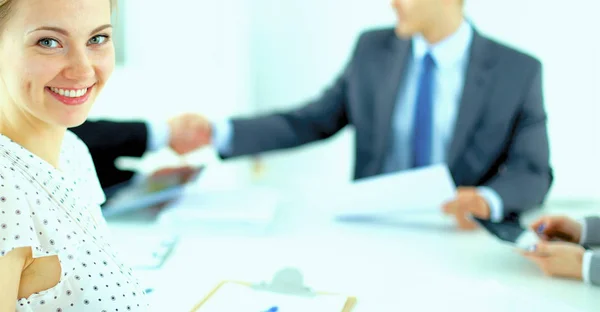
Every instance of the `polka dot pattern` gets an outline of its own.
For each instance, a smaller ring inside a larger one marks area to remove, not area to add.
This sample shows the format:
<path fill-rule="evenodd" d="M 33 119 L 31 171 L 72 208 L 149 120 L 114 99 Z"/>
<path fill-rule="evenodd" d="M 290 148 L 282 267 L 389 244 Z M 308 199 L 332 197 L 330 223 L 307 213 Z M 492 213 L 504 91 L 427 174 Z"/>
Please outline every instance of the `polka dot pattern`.
<path fill-rule="evenodd" d="M 99 206 L 105 199 L 94 169 L 90 154 L 83 142 L 68 130 L 61 151 L 60 171 L 4 136 L 0 135 L 0 257 L 16 248 L 31 247 L 34 258 L 58 255 L 62 272 L 59 284 L 52 288 L 17 301 L 17 311 L 146 311 L 148 307 L 143 289 L 133 274 L 132 269 L 122 262 L 110 244 L 108 229 Z"/>

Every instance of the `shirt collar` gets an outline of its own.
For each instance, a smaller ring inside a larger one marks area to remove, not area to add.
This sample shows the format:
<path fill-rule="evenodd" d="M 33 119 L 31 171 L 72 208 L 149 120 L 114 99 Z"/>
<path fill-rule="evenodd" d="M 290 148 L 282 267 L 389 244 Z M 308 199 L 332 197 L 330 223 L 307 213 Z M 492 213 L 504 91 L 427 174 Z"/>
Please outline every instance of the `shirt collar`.
<path fill-rule="evenodd" d="M 472 41 L 474 31 L 471 25 L 464 19 L 462 23 L 457 31 L 445 39 L 438 43 L 433 45 L 429 44 L 422 35 L 416 35 L 412 38 L 413 48 L 413 56 L 415 61 L 419 61 L 424 57 L 427 52 L 431 52 L 431 54 L 436 63 L 436 67 L 451 67 L 457 63 L 467 58 L 467 54 Z"/>

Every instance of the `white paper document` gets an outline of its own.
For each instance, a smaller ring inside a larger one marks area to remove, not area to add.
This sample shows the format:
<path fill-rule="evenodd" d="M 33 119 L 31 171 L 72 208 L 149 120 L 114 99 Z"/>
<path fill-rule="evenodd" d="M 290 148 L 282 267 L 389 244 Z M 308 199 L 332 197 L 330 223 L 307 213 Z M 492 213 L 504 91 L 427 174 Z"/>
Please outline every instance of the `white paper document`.
<path fill-rule="evenodd" d="M 159 216 L 159 223 L 180 225 L 189 224 L 223 223 L 234 224 L 249 224 L 262 225 L 271 223 L 274 217 L 279 200 L 278 194 L 272 190 L 268 189 L 254 188 L 242 189 L 198 192 L 187 194 L 177 201 L 167 206 Z"/>
<path fill-rule="evenodd" d="M 226 311 L 245 312 L 262 312 L 267 311 L 273 307 L 277 307 L 279 312 L 339 312 L 343 311 L 347 298 L 339 295 L 324 295 L 312 297 L 293 296 L 258 290 L 252 288 L 247 286 L 231 283 L 226 283 L 205 303 L 201 307 L 197 312 L 222 312 Z"/>
<path fill-rule="evenodd" d="M 166 260 L 167 260 L 177 243 L 177 237 L 173 236 L 150 236 L 146 235 L 142 237 L 137 235 L 133 237 L 121 237 L 117 240 L 113 240 L 113 245 L 127 264 L 137 270 L 144 270 L 159 269 Z"/>
<path fill-rule="evenodd" d="M 330 204 L 335 206 L 336 218 L 343 220 L 348 220 L 412 214 L 434 213 L 439 214 L 444 203 L 453 199 L 456 193 L 456 186 L 446 165 L 436 165 L 420 169 L 404 171 L 392 174 L 388 174 L 361 180 L 337 190 Z"/>

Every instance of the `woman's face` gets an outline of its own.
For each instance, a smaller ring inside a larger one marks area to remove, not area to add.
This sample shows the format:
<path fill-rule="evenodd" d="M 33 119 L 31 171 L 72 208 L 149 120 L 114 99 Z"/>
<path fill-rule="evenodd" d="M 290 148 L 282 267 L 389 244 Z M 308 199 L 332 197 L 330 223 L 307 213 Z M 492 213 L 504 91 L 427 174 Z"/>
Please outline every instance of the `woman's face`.
<path fill-rule="evenodd" d="M 114 50 L 112 37 L 110 0 L 13 0 L 12 12 L 0 30 L 0 110 L 10 109 L 25 117 L 30 122 L 62 127 L 74 127 L 84 122 L 93 103 L 114 69 Z"/>

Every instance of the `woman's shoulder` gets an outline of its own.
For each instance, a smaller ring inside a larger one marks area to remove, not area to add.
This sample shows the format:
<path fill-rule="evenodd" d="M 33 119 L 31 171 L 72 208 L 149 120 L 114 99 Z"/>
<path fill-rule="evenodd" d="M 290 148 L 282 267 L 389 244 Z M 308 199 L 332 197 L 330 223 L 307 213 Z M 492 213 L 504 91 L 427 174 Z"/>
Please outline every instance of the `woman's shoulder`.
<path fill-rule="evenodd" d="M 38 226 L 45 226 L 45 221 L 53 219 L 47 217 L 44 210 L 34 209 L 34 206 L 41 206 L 45 204 L 44 194 L 33 187 L 32 178 L 27 176 L 23 172 L 12 167 L 5 167 L 6 157 L 0 157 L 0 257 L 14 249 L 21 247 L 26 247 L 31 246 L 35 256 L 52 253 L 45 243 L 40 242 L 36 234 L 39 230 Z"/>
<path fill-rule="evenodd" d="M 69 167 L 70 171 L 75 171 L 72 173 L 81 174 L 84 172 L 91 170 L 90 166 L 93 167 L 92 157 L 87 146 L 77 135 L 70 131 L 67 131 L 63 140 L 61 155 L 62 161 L 66 163 L 61 164 L 66 167 Z"/>
<path fill-rule="evenodd" d="M 73 152 L 79 154 L 78 156 L 84 155 L 88 155 L 90 154 L 89 150 L 87 146 L 76 134 L 69 130 L 67 130 L 63 142 L 63 149 L 66 153 L 66 151 Z"/>
<path fill-rule="evenodd" d="M 31 179 L 30 174 L 28 174 L 30 167 L 26 166 L 28 163 L 20 159 L 23 155 L 16 153 L 14 149 L 8 148 L 5 146 L 0 147 L 0 191 L 5 193 L 9 190 L 3 188 L 8 185 L 19 185 L 30 184 Z M 21 187 L 13 189 L 17 190 Z"/>
<path fill-rule="evenodd" d="M 88 188 L 87 191 L 94 200 L 94 202 L 100 205 L 104 203 L 106 199 L 97 175 L 93 158 L 85 142 L 80 139 L 76 134 L 68 130 L 63 143 L 63 152 L 70 163 L 71 169 L 75 171 L 73 174 L 80 182 Z"/>

